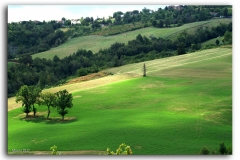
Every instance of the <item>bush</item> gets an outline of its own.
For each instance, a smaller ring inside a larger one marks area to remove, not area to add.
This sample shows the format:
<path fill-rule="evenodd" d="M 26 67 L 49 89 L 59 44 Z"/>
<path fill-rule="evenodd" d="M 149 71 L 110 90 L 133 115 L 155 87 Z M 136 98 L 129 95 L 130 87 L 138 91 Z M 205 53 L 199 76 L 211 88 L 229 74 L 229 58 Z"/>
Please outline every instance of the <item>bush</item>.
<path fill-rule="evenodd" d="M 131 149 L 129 145 L 128 147 L 125 143 L 121 143 L 123 144 L 120 144 L 118 150 L 117 148 L 116 153 L 112 151 L 110 151 L 110 148 L 107 148 L 107 155 L 131 155 L 132 154 L 132 150 Z M 124 147 L 124 152 L 123 150 Z"/>
<path fill-rule="evenodd" d="M 204 146 L 200 152 L 201 155 L 207 155 L 211 152 L 205 147 Z"/>
<path fill-rule="evenodd" d="M 38 52 L 42 52 L 46 51 L 50 49 L 50 46 L 47 44 L 40 44 L 38 47 L 37 53 Z"/>
<path fill-rule="evenodd" d="M 77 76 L 84 76 L 88 74 L 87 70 L 85 68 L 81 68 L 77 70 Z"/>
<path fill-rule="evenodd" d="M 222 155 L 227 153 L 227 150 L 225 146 L 224 142 L 223 142 L 219 144 L 220 148 L 219 149 L 220 154 L 222 154 Z"/>
<path fill-rule="evenodd" d="M 227 153 L 228 155 L 232 155 L 232 147 L 228 147 L 227 149 Z"/>
<path fill-rule="evenodd" d="M 57 146 L 55 145 L 51 147 L 50 148 L 51 152 L 52 150 L 51 154 L 53 155 L 57 155 Z"/>

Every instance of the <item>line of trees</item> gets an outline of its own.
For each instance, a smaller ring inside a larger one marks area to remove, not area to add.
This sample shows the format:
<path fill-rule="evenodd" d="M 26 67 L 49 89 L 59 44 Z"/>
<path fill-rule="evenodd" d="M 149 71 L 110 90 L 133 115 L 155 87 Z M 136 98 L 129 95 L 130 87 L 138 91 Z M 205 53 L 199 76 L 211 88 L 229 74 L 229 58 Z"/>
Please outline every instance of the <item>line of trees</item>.
<path fill-rule="evenodd" d="M 120 11 L 114 12 L 112 17 L 105 18 L 105 17 L 94 20 L 93 17 L 89 17 L 81 18 L 81 24 L 75 25 L 71 25 L 71 21 L 63 17 L 62 20 L 65 23 L 60 23 L 54 20 L 47 22 L 26 21 L 19 23 L 8 23 L 8 29 L 7 33 L 8 37 L 8 59 L 11 59 L 17 57 L 22 54 L 27 54 L 25 53 L 33 54 L 49 50 L 51 48 L 58 46 L 67 41 L 67 39 L 82 36 L 88 35 L 93 33 L 100 34 L 95 31 L 101 30 L 100 31 L 104 30 L 103 25 L 112 26 L 117 26 L 127 24 L 133 24 L 130 29 L 129 26 L 124 27 L 131 30 L 151 26 L 163 28 L 164 27 L 179 26 L 188 23 L 210 19 L 217 16 L 222 16 L 227 17 L 232 16 L 232 6 L 201 6 L 182 5 L 178 6 L 167 6 L 163 9 L 159 8 L 156 12 L 146 8 L 143 8 L 142 11 L 135 10 L 124 13 Z M 124 32 L 125 30 L 111 33 L 114 28 L 108 27 L 106 34 L 108 32 L 112 34 L 116 34 Z M 60 28 L 65 28 L 69 28 L 63 32 Z M 136 25 L 134 24 L 139 23 Z"/>
<path fill-rule="evenodd" d="M 71 76 L 83 76 L 91 73 L 95 73 L 105 69 L 120 66 L 127 64 L 145 61 L 160 58 L 183 54 L 201 49 L 201 45 L 200 43 L 209 39 L 224 35 L 225 44 L 232 42 L 232 23 L 228 24 L 220 24 L 219 26 L 210 28 L 199 28 L 196 34 L 190 34 L 186 31 L 182 32 L 175 41 L 151 36 L 149 38 L 140 34 L 135 39 L 130 41 L 126 44 L 117 42 L 113 44 L 107 49 L 100 49 L 98 53 L 94 54 L 90 51 L 80 49 L 71 55 L 61 59 L 56 54 L 52 60 L 43 58 L 38 58 L 32 59 L 31 55 L 24 55 L 17 61 L 8 66 L 8 96 L 13 96 L 20 87 L 24 85 L 33 86 L 31 85 L 36 85 L 42 89 L 51 86 L 61 85 L 61 84 L 65 83 L 66 79 Z"/>
<path fill-rule="evenodd" d="M 68 112 L 67 108 L 72 108 L 73 104 L 72 103 L 73 98 L 71 93 L 67 93 L 69 92 L 66 90 L 61 90 L 55 93 L 45 92 L 47 93 L 41 93 L 42 91 L 43 90 L 39 88 L 40 87 L 23 85 L 19 90 L 16 95 L 16 101 L 17 103 L 20 102 L 22 103 L 22 107 L 24 107 L 23 112 L 26 113 L 26 117 L 28 117 L 28 115 L 31 111 L 35 112 L 33 113 L 34 117 L 35 117 L 37 110 L 34 105 L 34 104 L 38 104 L 40 106 L 47 106 L 48 110 L 47 119 L 49 118 L 50 114 L 50 108 L 57 108 L 58 113 L 62 116 L 62 120 L 64 120 L 64 117 Z"/>

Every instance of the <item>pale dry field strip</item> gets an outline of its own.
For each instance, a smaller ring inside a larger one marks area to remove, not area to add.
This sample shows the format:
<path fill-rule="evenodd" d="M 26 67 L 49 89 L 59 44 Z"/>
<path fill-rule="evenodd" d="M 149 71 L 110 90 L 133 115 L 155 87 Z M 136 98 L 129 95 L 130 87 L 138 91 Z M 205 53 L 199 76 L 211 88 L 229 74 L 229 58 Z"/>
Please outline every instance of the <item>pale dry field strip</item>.
<path fill-rule="evenodd" d="M 104 77 L 97 79 L 91 80 L 89 81 L 76 83 L 72 84 L 64 85 L 52 88 L 46 89 L 42 91 L 43 93 L 46 92 L 50 92 L 54 93 L 58 91 L 66 89 L 68 92 L 72 93 L 78 91 L 89 89 L 97 87 L 106 85 L 108 84 L 117 82 L 122 81 L 136 77 L 138 75 L 133 75 L 124 74 L 120 75 L 112 75 Z M 8 111 L 9 111 L 16 108 L 21 107 L 21 103 L 16 103 L 15 100 L 17 98 L 13 97 L 10 97 L 12 98 L 8 98 Z"/>
<path fill-rule="evenodd" d="M 125 80 L 141 76 L 143 71 L 143 63 L 145 63 L 147 67 L 147 73 L 152 73 L 157 71 L 171 68 L 185 65 L 198 62 L 221 57 L 226 56 L 232 54 L 232 49 L 230 48 L 214 48 L 216 49 L 211 49 L 183 55 L 172 57 L 143 62 L 127 65 L 106 70 L 106 71 L 114 73 L 114 75 L 112 75 L 92 80 L 84 82 L 82 82 L 71 84 L 64 85 L 56 87 L 43 90 L 43 94 L 45 92 L 51 92 L 53 93 L 62 90 L 66 89 L 67 91 L 71 93 L 79 91 L 93 88 Z M 16 108 L 21 107 L 21 104 L 15 102 L 15 97 L 10 97 L 12 98 L 8 98 L 8 111 Z"/>
<path fill-rule="evenodd" d="M 120 67 L 112 68 L 106 71 L 116 74 L 131 73 L 138 74 L 142 74 L 143 70 L 143 65 L 145 62 L 147 69 L 147 73 L 155 72 L 157 71 L 171 68 L 185 65 L 202 61 L 213 59 L 232 54 L 232 49 L 228 48 L 217 48 L 213 49 L 210 49 L 188 54 L 160 59 L 143 62 L 132 64 L 127 65 Z"/>

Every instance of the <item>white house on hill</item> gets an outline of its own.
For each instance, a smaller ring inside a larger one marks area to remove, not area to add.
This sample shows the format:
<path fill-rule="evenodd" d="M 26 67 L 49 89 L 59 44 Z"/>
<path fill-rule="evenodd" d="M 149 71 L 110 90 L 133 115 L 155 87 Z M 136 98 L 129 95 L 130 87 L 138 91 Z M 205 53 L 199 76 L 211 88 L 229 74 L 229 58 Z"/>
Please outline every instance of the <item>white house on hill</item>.
<path fill-rule="evenodd" d="M 72 19 L 71 22 L 72 26 L 74 24 L 81 24 L 80 19 Z"/>

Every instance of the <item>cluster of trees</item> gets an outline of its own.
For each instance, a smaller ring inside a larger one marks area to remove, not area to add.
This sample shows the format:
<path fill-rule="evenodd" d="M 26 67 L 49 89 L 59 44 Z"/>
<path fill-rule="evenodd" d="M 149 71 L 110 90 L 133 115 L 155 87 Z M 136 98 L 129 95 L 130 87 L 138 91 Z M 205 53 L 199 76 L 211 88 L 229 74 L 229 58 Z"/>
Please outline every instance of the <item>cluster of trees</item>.
<path fill-rule="evenodd" d="M 53 47 L 55 47 L 65 42 L 68 38 L 63 31 L 59 30 L 60 29 L 62 25 L 59 23 L 54 22 L 56 21 L 44 22 L 37 22 L 37 23 L 33 21 L 25 21 L 21 23 L 8 23 L 8 30 L 7 34 L 8 36 L 7 40 L 8 46 L 8 58 L 10 59 L 14 57 L 14 55 L 29 53 L 33 54 L 35 53 L 42 52 L 48 50 Z"/>
<path fill-rule="evenodd" d="M 188 51 L 193 51 L 201 49 L 201 47 L 200 43 L 220 36 L 224 36 L 224 40 L 225 44 L 232 44 L 232 22 L 228 24 L 221 24 L 215 27 L 210 28 L 206 27 L 199 27 L 194 34 L 188 34 L 186 30 L 179 34 L 177 38 L 177 46 L 178 46 L 177 50 L 178 54 L 184 54 Z"/>
<path fill-rule="evenodd" d="M 52 60 L 43 58 L 38 58 L 32 59 L 31 55 L 23 55 L 19 60 L 8 67 L 8 96 L 14 95 L 19 88 L 24 84 L 29 86 L 36 85 L 43 89 L 44 87 L 59 85 L 65 82 L 66 78 L 73 76 L 82 76 L 100 71 L 108 68 L 120 66 L 127 64 L 139 62 L 177 55 L 184 54 L 187 52 L 193 51 L 201 49 L 200 43 L 209 39 L 224 35 L 225 42 L 231 43 L 232 22 L 229 24 L 220 24 L 219 26 L 210 28 L 199 28 L 196 34 L 190 34 L 185 31 L 178 35 L 177 39 L 174 41 L 167 39 L 159 38 L 152 36 L 148 37 L 139 35 L 135 39 L 130 41 L 126 44 L 117 42 L 113 44 L 107 49 L 100 49 L 98 53 L 94 54 L 89 50 L 79 50 L 71 55 L 61 59 L 56 54 Z"/>
<path fill-rule="evenodd" d="M 221 142 L 220 144 L 219 142 L 219 148 L 218 152 L 216 151 L 212 151 L 213 156 L 214 155 L 218 154 L 225 155 L 232 155 L 232 147 L 226 147 L 224 143 L 225 142 Z M 201 155 L 209 155 L 210 154 L 210 150 L 206 147 L 203 147 L 200 152 Z"/>
<path fill-rule="evenodd" d="M 103 30 L 102 25 L 115 26 L 127 24 L 141 23 L 136 26 L 132 27 L 132 29 L 136 29 L 148 26 L 163 27 L 169 27 L 172 25 L 177 26 L 187 23 L 206 20 L 211 18 L 215 16 L 223 16 L 227 17 L 232 15 L 232 6 L 201 6 L 181 5 L 179 6 L 166 6 L 164 10 L 160 8 L 156 11 L 151 10 L 143 7 L 142 11 L 135 10 L 124 13 L 120 11 L 113 13 L 113 17 L 103 18 L 98 18 L 95 20 L 91 17 L 81 18 L 81 24 L 77 25 L 71 25 L 71 21 L 63 17 L 62 19 L 63 23 L 60 23 L 54 20 L 47 22 L 26 21 L 19 23 L 8 23 L 8 58 L 10 59 L 15 57 L 19 54 L 24 54 L 28 53 L 32 54 L 45 51 L 57 46 L 65 42 L 68 38 L 72 38 L 80 36 L 88 35 L 97 31 Z M 60 29 L 64 27 L 68 27 L 68 31 L 64 32 Z M 125 32 L 123 31 L 113 33 L 115 34 Z M 112 30 L 110 26 L 108 30 Z"/>
<path fill-rule="evenodd" d="M 50 107 L 57 108 L 58 113 L 62 116 L 62 120 L 64 120 L 64 117 L 68 112 L 67 108 L 71 108 L 73 106 L 72 102 L 73 98 L 71 93 L 67 93 L 69 92 L 66 90 L 62 90 L 55 93 L 45 92 L 47 93 L 41 93 L 42 91 L 42 89 L 38 88 L 40 87 L 23 85 L 19 90 L 16 95 L 16 103 L 21 102 L 23 107 L 24 107 L 23 112 L 26 113 L 26 117 L 28 117 L 28 115 L 31 111 L 35 112 L 33 113 L 34 117 L 35 117 L 37 110 L 34 105 L 37 104 L 40 106 L 47 106 L 48 109 L 48 113 L 47 118 L 48 120 L 50 113 Z"/>
<path fill-rule="evenodd" d="M 232 15 L 231 10 L 231 6 L 193 6 L 182 5 L 178 6 L 173 6 L 165 7 L 165 9 L 158 8 L 160 9 L 158 11 L 153 13 L 153 15 L 150 20 L 153 26 L 162 28 L 163 26 L 168 27 L 172 24 L 179 26 L 183 25 L 182 24 L 194 22 L 198 21 L 202 21 L 210 19 L 214 17 L 224 16 L 227 17 Z"/>

